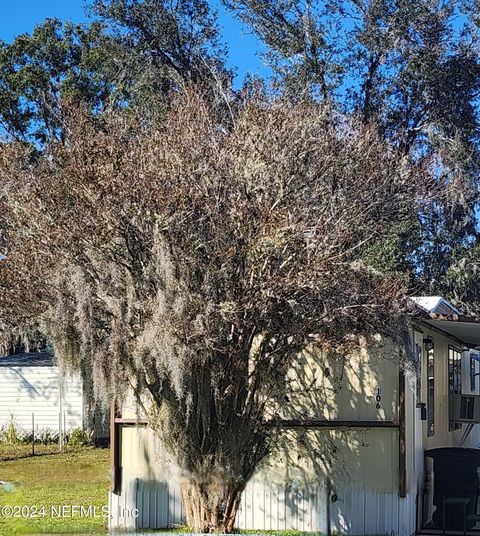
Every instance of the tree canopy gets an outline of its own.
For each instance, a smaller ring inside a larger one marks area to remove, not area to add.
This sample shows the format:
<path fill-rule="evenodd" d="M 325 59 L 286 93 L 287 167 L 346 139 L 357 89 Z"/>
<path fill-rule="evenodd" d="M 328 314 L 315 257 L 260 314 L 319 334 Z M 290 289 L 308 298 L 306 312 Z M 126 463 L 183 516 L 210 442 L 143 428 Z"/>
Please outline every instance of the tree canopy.
<path fill-rule="evenodd" d="M 445 174 L 454 185 L 452 197 L 428 215 L 420 215 L 421 229 L 416 218 L 407 226 L 393 230 L 391 239 L 376 246 L 379 262 L 384 265 L 385 253 L 395 260 L 390 269 L 404 271 L 408 264 L 413 286 L 427 293 L 444 293 L 457 299 L 448 271 L 452 257 L 459 259 L 478 238 L 477 219 L 479 178 L 479 120 L 478 116 L 480 81 L 478 6 L 476 2 L 451 0 L 335 0 L 329 1 L 277 0 L 224 0 L 224 4 L 250 28 L 268 46 L 267 58 L 277 78 L 280 92 L 294 99 L 309 96 L 337 108 L 355 113 L 363 122 L 376 124 L 382 136 L 404 153 L 420 159 L 427 154 L 436 159 L 439 172 Z M 470 306 L 467 295 L 463 295 L 463 305 Z"/>
<path fill-rule="evenodd" d="M 455 300 L 460 298 L 454 287 L 464 273 L 450 269 L 452 260 L 475 262 L 469 251 L 477 242 L 478 179 L 479 171 L 478 144 L 479 47 L 477 6 L 475 2 L 371 0 L 297 1 L 224 0 L 225 6 L 267 45 L 266 59 L 274 71 L 273 85 L 264 80 L 265 99 L 279 95 L 288 100 L 312 98 L 341 113 L 354 114 L 362 123 L 374 125 L 389 144 L 413 158 L 436 160 L 437 173 L 451 181 L 451 197 L 438 204 L 435 212 L 416 215 L 391 231 L 391 237 L 368 247 L 364 257 L 378 269 L 408 273 L 411 288 L 427 293 L 442 293 Z M 51 141 L 64 137 L 62 102 L 76 100 L 96 114 L 122 107 L 142 116 L 143 121 L 154 121 L 165 113 L 174 94 L 190 83 L 202 85 L 208 98 L 219 108 L 225 128 L 231 128 L 232 114 L 256 85 L 246 81 L 244 88 L 232 88 L 232 73 L 227 66 L 227 55 L 216 14 L 207 0 L 184 0 L 172 3 L 159 0 L 96 0 L 88 8 L 94 20 L 88 25 L 65 24 L 51 19 L 36 28 L 32 35 L 20 35 L 10 44 L 0 44 L 0 126 L 9 139 L 25 141 L 44 151 Z M 480 306 L 464 293 L 461 305 L 469 308 Z"/>
<path fill-rule="evenodd" d="M 435 291 L 471 308 L 478 307 L 478 123 L 479 51 L 476 7 L 470 2 L 381 0 L 322 1 L 225 0 L 225 5 L 265 42 L 274 73 L 273 80 L 253 81 L 234 89 L 214 10 L 206 0 L 96 0 L 90 7 L 95 20 L 89 25 L 72 25 L 49 19 L 34 31 L 0 47 L 0 120 L 6 137 L 0 144 L 0 316 L 3 347 L 15 346 L 24 331 L 49 340 L 63 366 L 79 368 L 94 377 L 97 400 L 119 400 L 132 390 L 149 414 L 150 422 L 185 476 L 183 490 L 189 525 L 197 531 L 231 531 L 242 490 L 258 463 L 268 454 L 288 369 L 297 355 L 314 343 L 342 350 L 354 346 L 356 335 L 386 334 L 408 353 L 405 325 L 408 295 Z"/>
<path fill-rule="evenodd" d="M 174 3 L 157 0 L 138 1 L 122 0 L 96 0 L 89 9 L 95 21 L 88 25 L 75 24 L 49 19 L 37 26 L 31 35 L 21 34 L 10 44 L 0 42 L 0 125 L 7 136 L 11 139 L 33 143 L 42 148 L 64 136 L 62 101 L 74 100 L 89 108 L 93 114 L 117 108 L 130 108 L 146 119 L 164 111 L 172 93 L 178 92 L 184 84 L 197 83 L 209 88 L 210 98 L 224 101 L 223 93 L 229 90 L 230 73 L 225 66 L 225 50 L 220 41 L 215 15 L 206 0 L 182 0 Z"/>
<path fill-rule="evenodd" d="M 66 124 L 66 140 L 52 144 L 48 153 L 32 161 L 29 151 L 15 144 L 2 145 L 0 162 L 7 249 L 2 265 L 2 300 L 10 303 L 1 320 L 15 325 L 18 309 L 27 310 L 53 344 L 56 354 L 64 364 L 93 371 L 97 398 L 120 399 L 132 389 L 144 403 L 152 425 L 185 475 L 184 495 L 189 525 L 198 531 L 231 530 L 241 492 L 258 464 L 269 451 L 273 400 L 284 393 L 286 372 L 297 354 L 315 342 L 346 349 L 355 334 L 383 333 L 404 345 L 405 279 L 378 271 L 363 262 L 358 251 L 374 237 L 386 236 L 392 224 L 403 222 L 419 206 L 441 199 L 445 185 L 433 184 L 426 164 L 416 165 L 393 149 L 374 130 L 339 115 L 335 124 L 321 104 L 310 102 L 269 107 L 260 102 L 245 103 L 231 130 L 219 128 L 217 109 L 196 92 L 187 92 L 173 102 L 167 114 L 154 130 L 121 111 L 99 119 L 73 108 Z"/>

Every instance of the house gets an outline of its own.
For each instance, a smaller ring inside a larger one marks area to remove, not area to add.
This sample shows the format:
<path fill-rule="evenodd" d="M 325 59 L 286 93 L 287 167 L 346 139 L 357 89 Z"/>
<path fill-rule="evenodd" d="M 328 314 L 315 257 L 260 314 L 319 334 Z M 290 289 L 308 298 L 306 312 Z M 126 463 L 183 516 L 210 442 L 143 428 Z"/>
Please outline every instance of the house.
<path fill-rule="evenodd" d="M 91 406 L 91 397 L 87 395 L 84 381 L 79 374 L 62 376 L 52 354 L 45 352 L 27 352 L 0 357 L 0 428 L 6 429 L 12 420 L 18 432 L 28 434 L 33 431 L 38 436 L 47 431 L 57 433 L 67 433 L 76 428 L 90 429 L 94 431 L 95 439 L 100 442 L 108 438 L 109 428 L 98 409 Z"/>
<path fill-rule="evenodd" d="M 480 351 L 480 318 L 466 316 L 440 296 L 413 298 L 418 312 L 410 328 L 414 362 L 403 360 L 399 349 L 390 341 L 381 339 L 376 347 L 366 346 L 348 357 L 323 355 L 321 349 L 314 348 L 302 354 L 291 370 L 292 387 L 282 417 L 282 429 L 272 455 L 258 470 L 244 490 L 236 524 L 241 529 L 319 531 L 323 533 L 367 535 L 392 534 L 403 536 L 419 533 L 439 534 L 445 528 L 463 532 L 463 523 L 467 515 L 475 514 L 479 506 L 477 469 L 480 465 L 480 397 Z M 183 522 L 184 516 L 176 468 L 161 461 L 161 448 L 147 424 L 131 404 L 112 417 L 112 463 L 113 485 L 109 498 L 112 528 L 167 528 Z M 470 519 L 465 527 L 472 530 L 477 524 Z"/>

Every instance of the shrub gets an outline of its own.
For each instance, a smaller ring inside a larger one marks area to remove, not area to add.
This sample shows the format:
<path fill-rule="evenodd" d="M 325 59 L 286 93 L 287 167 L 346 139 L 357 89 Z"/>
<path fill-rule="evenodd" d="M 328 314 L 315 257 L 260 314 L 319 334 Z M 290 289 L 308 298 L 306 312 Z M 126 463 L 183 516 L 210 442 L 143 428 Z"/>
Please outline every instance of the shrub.
<path fill-rule="evenodd" d="M 12 414 L 10 417 L 10 421 L 5 431 L 4 436 L 4 441 L 8 444 L 17 444 L 21 442 L 21 436 L 15 424 L 14 418 Z"/>
<path fill-rule="evenodd" d="M 58 443 L 59 437 L 58 431 L 47 427 L 45 427 L 35 434 L 35 441 L 44 445 Z M 30 442 L 31 440 L 31 433 L 30 435 Z"/>
<path fill-rule="evenodd" d="M 88 446 L 93 444 L 93 431 L 88 430 L 84 430 L 80 428 L 74 428 L 67 437 L 68 447 L 71 449 L 76 449 L 81 447 Z"/>

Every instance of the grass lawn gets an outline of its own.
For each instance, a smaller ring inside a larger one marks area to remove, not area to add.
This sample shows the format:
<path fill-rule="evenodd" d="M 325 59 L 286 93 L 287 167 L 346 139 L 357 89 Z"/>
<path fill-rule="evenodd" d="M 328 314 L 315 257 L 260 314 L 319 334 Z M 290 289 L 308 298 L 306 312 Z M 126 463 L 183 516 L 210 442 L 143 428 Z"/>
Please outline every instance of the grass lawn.
<path fill-rule="evenodd" d="M 60 454 L 48 450 L 42 455 L 21 458 L 22 452 L 18 453 L 17 459 L 12 459 L 0 461 L 0 480 L 13 482 L 13 490 L 8 492 L 0 490 L 0 510 L 6 506 L 45 507 L 44 513 L 40 510 L 35 518 L 0 516 L 0 535 L 37 534 L 89 534 L 94 535 L 107 533 L 107 518 L 102 516 L 102 507 L 107 507 L 107 495 L 109 484 L 109 449 L 88 449 Z M 93 517 L 93 508 L 87 514 L 73 513 L 67 508 L 72 506 L 95 507 L 97 517 Z M 60 517 L 60 505 L 67 505 L 66 516 Z M 21 516 L 23 512 L 14 512 Z M 23 511 L 32 512 L 31 508 Z"/>
<path fill-rule="evenodd" d="M 107 495 L 109 484 L 109 449 L 88 449 L 60 454 L 57 446 L 36 446 L 37 456 L 28 457 L 31 452 L 31 446 L 6 447 L 0 444 L 0 480 L 13 483 L 12 491 L 4 491 L 0 488 L 0 536 L 31 534 L 64 534 L 103 535 L 107 534 L 107 518 L 102 516 L 102 507 L 107 507 Z M 73 506 L 96 507 L 97 517 L 74 515 L 68 508 L 66 517 L 60 517 L 60 505 Z M 254 534 L 288 536 L 300 536 L 306 534 L 298 531 L 242 531 L 241 534 Z M 23 512 L 19 510 L 21 506 L 27 507 L 26 513 L 33 512 L 30 507 L 45 508 L 44 513 L 40 511 L 38 517 L 21 517 Z M 5 506 L 18 508 L 16 512 L 20 517 L 7 517 L 1 514 Z M 178 529 L 157 531 L 161 533 L 188 533 L 186 526 Z M 141 534 L 155 534 L 155 531 L 146 531 Z"/>
<path fill-rule="evenodd" d="M 31 444 L 17 444 L 13 445 L 4 443 L 0 443 L 0 462 L 30 457 L 32 452 L 32 448 Z M 35 455 L 41 455 L 50 454 L 59 452 L 59 448 L 58 445 L 49 445 L 35 444 Z M 3 479 L 1 475 L 0 474 L 0 479 Z"/>

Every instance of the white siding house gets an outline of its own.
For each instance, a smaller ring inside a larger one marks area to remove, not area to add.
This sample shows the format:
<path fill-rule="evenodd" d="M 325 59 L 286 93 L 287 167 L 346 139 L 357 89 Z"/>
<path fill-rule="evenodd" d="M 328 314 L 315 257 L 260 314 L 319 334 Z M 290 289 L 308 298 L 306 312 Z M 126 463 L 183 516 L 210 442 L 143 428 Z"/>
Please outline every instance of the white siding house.
<path fill-rule="evenodd" d="M 418 314 L 410 332 L 415 363 L 401 361 L 397 347 L 387 341 L 374 351 L 367 347 L 343 359 L 330 358 L 314 347 L 300 356 L 291 371 L 294 386 L 288 397 L 290 402 L 284 409 L 282 430 L 272 453 L 248 484 L 244 492 L 236 523 L 239 528 L 254 530 L 288 530 L 319 531 L 330 534 L 410 536 L 421 532 L 439 534 L 441 528 L 432 519 L 432 514 L 439 511 L 438 497 L 434 497 L 432 465 L 428 459 L 431 450 L 446 447 L 480 447 L 479 412 L 471 423 L 461 417 L 455 404 L 459 396 L 472 389 L 476 405 L 480 400 L 480 366 L 474 357 L 467 361 L 470 349 L 480 347 L 480 319 L 466 317 L 440 297 L 416 299 Z M 162 449 L 146 422 L 130 407 L 124 407 L 115 418 L 112 462 L 113 488 L 109 498 L 112 528 L 165 528 L 184 522 L 177 468 L 163 462 Z M 124 514 L 137 508 L 139 516 L 133 517 Z M 470 509 L 480 507 L 478 499 Z"/>
<path fill-rule="evenodd" d="M 45 429 L 58 431 L 63 430 L 67 432 L 75 428 L 82 428 L 84 421 L 84 406 L 82 381 L 79 375 L 71 376 L 61 380 L 59 368 L 55 365 L 51 355 L 43 353 L 24 353 L 0 358 L 0 427 L 8 426 L 12 418 L 17 429 L 28 432 L 32 432 L 32 415 L 36 434 Z"/>

